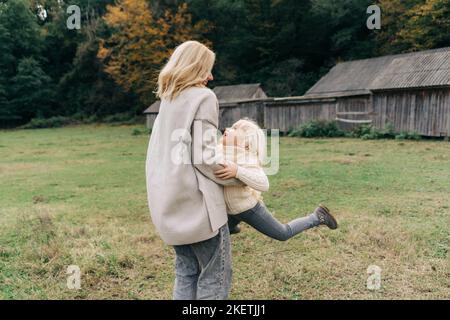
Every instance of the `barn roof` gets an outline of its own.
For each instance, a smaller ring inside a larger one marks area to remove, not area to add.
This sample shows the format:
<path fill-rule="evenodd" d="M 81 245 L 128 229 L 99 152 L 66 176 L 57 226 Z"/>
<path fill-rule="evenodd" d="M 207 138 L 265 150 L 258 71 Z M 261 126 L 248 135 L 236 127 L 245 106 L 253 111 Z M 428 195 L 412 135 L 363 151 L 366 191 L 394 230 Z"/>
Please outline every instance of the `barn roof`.
<path fill-rule="evenodd" d="M 227 103 L 240 101 L 253 99 L 260 98 L 267 98 L 267 96 L 261 87 L 261 83 L 254 83 L 250 84 L 245 84 L 222 86 L 218 86 L 214 87 L 213 91 L 214 91 L 220 103 Z"/>
<path fill-rule="evenodd" d="M 450 47 L 403 54 L 384 56 L 375 58 L 351 61 L 338 64 L 334 67 L 311 88 L 307 92 L 305 96 L 329 97 L 359 95 L 369 94 L 371 90 L 424 87 L 435 86 L 450 86 Z"/>
<path fill-rule="evenodd" d="M 450 47 L 448 51 L 437 52 L 417 55 L 412 55 L 403 57 L 399 57 L 395 59 L 385 68 L 378 75 L 371 84 L 370 89 L 374 90 L 387 89 L 410 88 L 430 87 L 441 86 L 450 86 Z"/>
<path fill-rule="evenodd" d="M 254 83 L 252 84 L 245 84 L 222 86 L 216 86 L 213 90 L 217 97 L 220 104 L 226 106 L 227 103 L 232 103 L 240 101 L 245 101 L 263 98 L 267 98 L 267 96 L 261 87 L 261 83 Z M 144 114 L 155 113 L 159 113 L 160 104 L 160 100 L 157 100 L 149 107 L 143 112 Z"/>
<path fill-rule="evenodd" d="M 153 113 L 159 113 L 159 110 L 161 101 L 159 100 L 156 101 L 149 107 L 143 112 L 144 114 Z"/>

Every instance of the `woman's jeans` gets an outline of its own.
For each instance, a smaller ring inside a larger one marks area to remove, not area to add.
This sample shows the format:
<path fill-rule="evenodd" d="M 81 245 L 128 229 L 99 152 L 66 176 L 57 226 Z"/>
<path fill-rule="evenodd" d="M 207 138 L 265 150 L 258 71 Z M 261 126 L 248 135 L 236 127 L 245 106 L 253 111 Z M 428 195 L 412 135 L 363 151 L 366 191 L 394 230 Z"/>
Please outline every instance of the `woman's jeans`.
<path fill-rule="evenodd" d="M 231 256 L 230 235 L 228 225 L 226 224 L 219 229 L 219 233 L 211 239 L 192 244 L 174 246 L 176 254 L 175 266 L 176 276 L 173 297 L 176 300 L 201 300 L 205 299 L 212 300 L 220 300 L 227 299 L 231 286 L 232 271 Z"/>
<path fill-rule="evenodd" d="M 242 220 L 260 232 L 271 238 L 282 241 L 286 241 L 301 232 L 319 225 L 320 221 L 315 213 L 313 213 L 307 216 L 296 219 L 286 224 L 282 224 L 272 216 L 263 203 L 259 202 L 252 208 L 239 214 L 233 215 L 228 215 L 228 223 L 230 231 L 234 229 Z"/>

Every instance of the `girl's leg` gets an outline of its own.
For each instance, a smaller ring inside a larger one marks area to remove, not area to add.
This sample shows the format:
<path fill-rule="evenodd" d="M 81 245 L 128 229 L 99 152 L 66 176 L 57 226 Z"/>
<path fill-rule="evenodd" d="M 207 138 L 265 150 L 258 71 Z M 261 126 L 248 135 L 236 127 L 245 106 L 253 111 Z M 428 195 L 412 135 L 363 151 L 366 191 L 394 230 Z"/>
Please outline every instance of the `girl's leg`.
<path fill-rule="evenodd" d="M 285 241 L 291 238 L 297 234 L 308 229 L 319 225 L 320 221 L 317 215 L 313 213 L 305 217 L 296 219 L 286 224 L 282 224 L 276 219 L 272 215 L 262 203 L 259 202 L 254 208 L 234 216 L 236 218 L 247 223 L 260 232 L 276 240 Z"/>
<path fill-rule="evenodd" d="M 228 215 L 228 225 L 230 233 L 231 234 L 239 233 L 240 229 L 238 225 L 240 222 L 241 221 L 233 216 L 235 215 Z"/>

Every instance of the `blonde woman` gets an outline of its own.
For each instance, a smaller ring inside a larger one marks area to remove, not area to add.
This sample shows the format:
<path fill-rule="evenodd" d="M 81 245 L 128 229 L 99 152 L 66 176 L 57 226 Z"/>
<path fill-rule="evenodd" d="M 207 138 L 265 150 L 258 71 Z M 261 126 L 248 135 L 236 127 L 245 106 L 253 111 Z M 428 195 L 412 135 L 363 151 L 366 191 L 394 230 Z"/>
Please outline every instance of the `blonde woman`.
<path fill-rule="evenodd" d="M 332 229 L 338 228 L 336 220 L 325 206 L 320 205 L 309 215 L 297 218 L 285 224 L 278 221 L 268 210 L 262 201 L 261 192 L 269 191 L 269 182 L 262 167 L 267 147 L 264 133 L 256 123 L 248 119 L 240 119 L 224 132 L 217 150 L 218 155 L 222 154 L 222 160 L 228 161 L 228 165 L 224 169 L 219 169 L 215 173 L 218 178 L 225 179 L 236 178 L 242 181 L 245 185 L 224 186 L 224 195 L 229 215 L 228 223 L 231 234 L 240 232 L 238 225 L 242 220 L 267 236 L 280 241 L 285 241 L 306 230 L 321 225 L 325 225 Z"/>
<path fill-rule="evenodd" d="M 232 275 L 230 241 L 226 209 L 222 185 L 236 185 L 242 183 L 236 179 L 225 179 L 216 178 L 214 173 L 219 167 L 211 150 L 215 149 L 217 145 L 214 135 L 205 133 L 217 133 L 218 119 L 218 101 L 213 91 L 206 87 L 208 81 L 213 80 L 212 71 L 215 60 L 215 53 L 198 41 L 187 41 L 177 47 L 159 74 L 157 94 L 161 101 L 160 110 L 153 127 L 147 151 L 146 172 L 148 202 L 152 220 L 157 231 L 165 243 L 174 247 L 176 256 L 175 265 L 175 281 L 173 299 L 226 299 L 229 293 Z"/>

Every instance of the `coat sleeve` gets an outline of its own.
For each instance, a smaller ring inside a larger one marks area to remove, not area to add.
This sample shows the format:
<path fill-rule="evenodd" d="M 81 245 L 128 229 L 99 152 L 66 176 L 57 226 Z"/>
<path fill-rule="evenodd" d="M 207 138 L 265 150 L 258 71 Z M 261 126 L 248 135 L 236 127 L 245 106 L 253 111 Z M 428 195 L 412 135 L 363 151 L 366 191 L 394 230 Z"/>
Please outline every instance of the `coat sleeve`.
<path fill-rule="evenodd" d="M 248 167 L 238 166 L 236 178 L 240 180 L 248 186 L 258 191 L 265 192 L 269 190 L 269 181 L 263 169 L 259 167 Z"/>
<path fill-rule="evenodd" d="M 193 165 L 204 175 L 215 182 L 221 185 L 242 185 L 241 181 L 235 178 L 223 180 L 218 178 L 214 175 L 214 171 L 223 168 L 220 164 L 224 162 L 221 154 L 217 153 L 218 115 L 218 110 L 219 108 L 217 98 L 213 92 L 208 92 L 201 100 L 192 125 L 192 157 Z"/>

